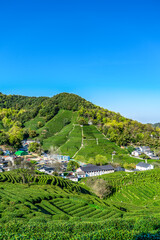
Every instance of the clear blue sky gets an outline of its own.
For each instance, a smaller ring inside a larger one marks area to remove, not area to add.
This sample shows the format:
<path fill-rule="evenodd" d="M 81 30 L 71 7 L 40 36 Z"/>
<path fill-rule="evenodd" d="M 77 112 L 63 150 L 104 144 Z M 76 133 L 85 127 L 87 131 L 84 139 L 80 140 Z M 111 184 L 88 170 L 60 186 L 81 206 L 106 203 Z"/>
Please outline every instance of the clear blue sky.
<path fill-rule="evenodd" d="M 145 1 L 137 0 L 95 0 L 22 0 L 0 0 L 0 91 L 7 94 L 21 94 L 31 96 L 51 96 L 61 92 L 65 92 L 76 93 L 98 105 L 120 113 L 125 116 L 144 122 L 160 122 L 160 113 L 159 109 L 160 103 L 160 1 L 156 0 Z"/>

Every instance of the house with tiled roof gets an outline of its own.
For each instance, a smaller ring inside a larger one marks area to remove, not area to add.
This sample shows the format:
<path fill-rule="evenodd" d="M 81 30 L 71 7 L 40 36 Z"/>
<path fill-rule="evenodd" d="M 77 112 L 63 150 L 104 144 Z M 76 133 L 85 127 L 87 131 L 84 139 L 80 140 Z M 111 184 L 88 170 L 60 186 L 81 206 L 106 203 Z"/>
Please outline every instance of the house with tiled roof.
<path fill-rule="evenodd" d="M 78 168 L 76 172 L 77 172 L 78 175 L 78 173 L 83 171 L 86 175 L 86 177 L 97 176 L 104 174 L 106 174 L 111 173 L 115 171 L 114 167 L 110 165 L 105 165 L 99 166 L 91 164 L 88 164 L 88 165 L 81 167 Z"/>
<path fill-rule="evenodd" d="M 141 171 L 154 169 L 154 165 L 145 163 L 143 162 L 141 162 L 137 164 L 136 167 L 137 170 Z"/>

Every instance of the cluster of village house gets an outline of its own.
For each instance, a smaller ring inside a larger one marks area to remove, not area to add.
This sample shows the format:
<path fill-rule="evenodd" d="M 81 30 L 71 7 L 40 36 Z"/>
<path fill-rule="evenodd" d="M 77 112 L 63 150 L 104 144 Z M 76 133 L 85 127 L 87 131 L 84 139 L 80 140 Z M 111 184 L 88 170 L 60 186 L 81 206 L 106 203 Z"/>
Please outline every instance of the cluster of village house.
<path fill-rule="evenodd" d="M 59 172 L 61 177 L 72 180 L 73 181 L 77 181 L 82 178 L 89 177 L 97 176 L 101 175 L 115 172 L 120 171 L 133 172 L 137 171 L 141 171 L 150 170 L 154 168 L 155 167 L 151 164 L 149 164 L 142 162 L 141 162 L 137 164 L 135 169 L 129 170 L 125 169 L 121 167 L 117 167 L 115 168 L 111 165 L 105 165 L 99 166 L 91 164 L 86 164 L 88 165 L 83 164 L 83 166 L 81 166 L 75 171 L 71 171 L 66 175 L 65 176 L 64 171 L 66 171 L 67 166 L 67 162 L 65 161 L 63 161 L 63 163 L 61 171 Z M 39 171 L 43 172 L 47 174 L 53 174 L 55 170 L 54 167 L 50 167 L 46 165 L 45 165 L 41 167 L 40 166 Z"/>
<path fill-rule="evenodd" d="M 135 169 L 131 170 L 128 170 L 121 167 L 114 168 L 112 165 L 105 165 L 99 166 L 91 164 L 87 164 L 87 165 L 81 162 L 79 162 L 80 166 L 76 171 L 70 171 L 66 176 L 65 172 L 67 171 L 67 165 L 70 160 L 71 160 L 69 156 L 57 155 L 53 155 L 44 153 L 38 160 L 37 158 L 37 166 L 39 171 L 52 175 L 56 171 L 57 173 L 57 171 L 54 166 L 55 163 L 60 163 L 60 168 L 58 171 L 59 176 L 73 181 L 77 181 L 82 178 L 87 177 L 98 176 L 104 174 L 112 173 L 118 171 L 123 171 L 130 172 L 139 171 L 150 170 L 154 168 L 155 167 L 151 164 L 141 162 L 137 164 Z M 27 155 L 28 160 L 29 158 L 28 151 L 28 147 L 31 142 L 34 142 L 31 140 L 27 140 L 29 141 L 22 141 L 22 148 L 17 151 L 17 152 L 13 154 L 8 151 L 4 151 L 4 156 L 0 158 L 0 172 L 7 171 L 11 169 L 8 164 L 8 162 L 11 162 L 13 167 L 14 165 L 14 161 L 16 158 L 16 156 L 22 156 Z M 132 155 L 136 156 L 137 151 L 139 154 L 137 157 L 142 153 L 148 154 L 152 153 L 148 147 L 138 147 L 140 148 L 136 148 Z"/>
<path fill-rule="evenodd" d="M 132 156 L 139 157 L 143 154 L 146 154 L 150 159 L 159 160 L 159 157 L 155 156 L 154 152 L 152 151 L 151 150 L 148 146 L 139 146 L 141 147 L 136 147 L 134 151 L 132 152 Z"/>

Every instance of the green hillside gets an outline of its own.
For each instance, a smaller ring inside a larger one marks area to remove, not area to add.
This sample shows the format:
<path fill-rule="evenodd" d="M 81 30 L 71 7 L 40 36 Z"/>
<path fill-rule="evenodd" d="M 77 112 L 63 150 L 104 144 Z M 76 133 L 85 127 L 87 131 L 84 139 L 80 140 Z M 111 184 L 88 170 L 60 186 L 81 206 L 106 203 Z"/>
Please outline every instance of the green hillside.
<path fill-rule="evenodd" d="M 66 110 L 60 110 L 58 114 L 48 122 L 46 123 L 44 127 L 39 129 L 36 133 L 40 134 L 40 138 L 43 138 L 43 145 L 45 150 L 48 150 L 50 146 L 54 146 L 59 147 L 65 143 L 67 140 L 68 142 L 68 137 L 75 124 L 77 120 L 77 112 L 74 112 Z"/>
<path fill-rule="evenodd" d="M 71 112 L 66 110 L 61 111 L 42 128 L 37 131 L 39 133 L 40 131 L 43 135 L 43 132 L 46 128 L 48 131 L 48 136 L 53 135 L 50 137 L 45 136 L 45 139 L 43 139 L 43 147 L 46 151 L 52 146 L 57 147 L 59 152 L 59 153 L 73 157 L 79 160 L 87 162 L 91 158 L 95 158 L 97 154 L 106 157 L 106 162 L 111 162 L 112 156 L 113 151 L 116 151 L 116 155 L 114 159 L 117 162 L 123 163 L 126 162 L 130 163 L 135 162 L 139 162 L 139 160 L 130 157 L 127 151 L 122 149 L 115 144 L 109 141 L 101 132 L 97 130 L 96 126 L 91 125 L 85 126 L 81 126 L 76 123 L 77 113 L 71 114 Z M 71 121 L 68 125 L 64 126 L 64 119 L 72 116 Z M 59 133 L 54 133 L 57 129 L 59 129 Z"/>
<path fill-rule="evenodd" d="M 0 173 L 0 235 L 1 239 L 53 239 L 57 240 L 74 239 L 84 240 L 91 239 L 117 239 L 121 240 L 132 239 L 159 239 L 160 235 L 160 229 L 159 225 L 160 215 L 159 211 L 160 205 L 160 192 L 159 190 L 160 170 L 156 170 L 145 172 L 135 173 L 117 173 L 105 175 L 98 177 L 105 179 L 107 183 L 111 184 L 114 190 L 111 196 L 106 199 L 100 199 L 94 194 L 88 191 L 84 184 L 74 183 L 68 180 L 63 180 L 62 178 L 45 175 L 30 175 L 28 171 L 21 170 L 3 173 Z"/>
<path fill-rule="evenodd" d="M 160 155 L 160 128 L 155 128 L 150 124 L 143 124 L 124 117 L 119 114 L 97 106 L 75 94 L 63 93 L 58 94 L 52 97 L 30 97 L 15 95 L 7 95 L 0 93 L 0 145 L 7 145 L 12 146 L 16 150 L 21 147 L 21 141 L 27 138 L 40 140 L 43 150 L 48 151 L 52 145 L 57 148 L 59 153 L 61 153 L 85 162 L 91 161 L 93 162 L 97 155 L 103 156 L 104 163 L 113 161 L 122 165 L 125 163 L 136 163 L 140 160 L 129 157 L 129 151 L 119 148 L 122 146 L 130 146 L 145 145 L 150 146 L 153 151 Z M 112 160 L 112 152 L 116 152 L 116 153 Z M 96 160 L 98 165 L 101 163 Z M 87 125 L 89 121 L 91 125 Z"/>
<path fill-rule="evenodd" d="M 69 134 L 72 130 L 73 128 L 73 124 L 71 123 L 69 124 L 63 128 L 60 132 L 55 135 L 54 135 L 43 140 L 43 147 L 46 151 L 47 150 L 52 146 L 58 147 L 58 149 L 61 145 L 65 144 L 68 139 Z"/>
<path fill-rule="evenodd" d="M 65 144 L 64 144 L 60 147 L 60 151 L 64 154 L 64 153 L 72 157 L 74 156 L 77 151 L 79 151 L 80 147 L 81 147 L 82 137 L 82 131 L 80 126 L 78 125 L 74 125 L 74 126 L 68 137 L 68 139 Z"/>
<path fill-rule="evenodd" d="M 123 150 L 115 144 L 109 141 L 103 134 L 99 132 L 95 126 L 91 125 L 87 126 L 83 126 L 83 146 L 76 156 L 77 159 L 79 155 L 80 156 L 84 156 L 86 158 L 84 159 L 89 159 L 90 157 L 94 157 L 99 154 L 105 156 L 110 162 L 111 160 L 111 156 L 114 150 L 117 154 L 122 153 L 120 154 L 125 154 L 128 152 L 124 150 Z"/>
<path fill-rule="evenodd" d="M 40 122 L 44 125 L 45 125 L 45 121 L 44 117 L 36 116 L 35 118 L 28 121 L 24 124 L 25 128 L 27 128 L 32 130 L 36 130 L 39 128 L 38 125 L 39 121 Z"/>
<path fill-rule="evenodd" d="M 63 127 L 67 124 L 71 122 L 72 116 L 72 112 L 70 111 L 64 110 L 60 110 L 56 116 L 46 123 L 44 127 L 40 128 L 37 132 L 38 133 L 41 135 L 43 134 L 43 131 L 46 131 L 46 136 L 49 137 L 62 130 Z"/>

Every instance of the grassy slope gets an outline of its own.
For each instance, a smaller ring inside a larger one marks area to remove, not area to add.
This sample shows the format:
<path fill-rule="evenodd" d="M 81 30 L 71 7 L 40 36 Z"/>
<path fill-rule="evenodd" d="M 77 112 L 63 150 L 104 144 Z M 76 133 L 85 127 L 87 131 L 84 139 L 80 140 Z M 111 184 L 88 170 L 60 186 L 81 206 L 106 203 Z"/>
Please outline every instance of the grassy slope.
<path fill-rule="evenodd" d="M 70 134 L 70 133 L 74 127 L 74 123 L 76 123 L 77 117 L 77 112 L 72 113 L 72 112 L 65 110 L 66 111 L 62 111 L 58 114 L 54 118 L 50 120 L 50 122 L 43 127 L 43 129 L 46 127 L 48 128 L 50 133 L 54 134 L 54 135 L 48 138 L 43 140 L 43 148 L 46 150 L 48 150 L 50 146 L 54 146 L 59 147 L 66 143 Z M 64 127 L 64 122 L 66 118 L 70 120 L 72 122 Z M 53 132 L 57 131 L 57 128 L 61 130 L 55 134 Z M 42 130 L 42 129 L 40 130 L 41 132 Z M 64 153 L 65 155 L 65 152 Z"/>
<path fill-rule="evenodd" d="M 37 130 L 38 128 L 38 122 L 43 122 L 41 123 L 45 124 L 45 119 L 42 117 L 36 116 L 35 118 L 25 123 L 25 128 L 27 128 L 33 130 Z"/>
<path fill-rule="evenodd" d="M 81 145 L 82 138 L 82 134 L 81 127 L 79 126 L 74 126 L 73 130 L 72 131 L 68 137 L 68 141 L 63 145 L 61 146 L 60 150 L 61 152 L 66 154 L 72 157 L 74 156 L 74 155 L 79 149 Z"/>
<path fill-rule="evenodd" d="M 67 121 L 71 121 L 73 113 L 72 111 L 66 110 L 60 110 L 58 114 L 53 118 L 45 124 L 45 126 L 37 130 L 37 133 L 41 134 L 43 131 L 43 130 L 47 129 L 48 131 L 48 135 L 49 137 L 55 134 L 56 133 L 60 132 L 65 125 L 66 120 Z"/>
<path fill-rule="evenodd" d="M 99 154 L 105 156 L 108 161 L 111 162 L 112 160 L 112 155 L 113 151 L 116 151 L 116 154 L 114 158 L 114 162 L 118 162 L 121 163 L 126 162 L 130 163 L 135 162 L 139 162 L 139 160 L 134 158 L 132 158 L 127 154 L 126 150 L 122 149 L 114 143 L 111 142 L 105 138 L 103 134 L 98 131 L 96 127 L 92 125 L 93 126 L 84 126 L 83 129 L 84 141 L 84 145 L 82 149 L 80 150 L 76 156 L 76 159 L 79 159 L 80 156 L 84 156 L 84 159 L 88 160 L 90 157 L 94 157 Z M 96 140 L 97 138 L 98 140 L 98 141 Z"/>
<path fill-rule="evenodd" d="M 48 138 L 43 140 L 43 146 L 44 150 L 47 150 L 52 146 L 60 147 L 63 144 L 68 140 L 68 136 L 69 132 L 73 129 L 73 125 L 72 123 L 68 125 L 63 128 L 60 132 L 55 135 L 52 136 Z"/>
<path fill-rule="evenodd" d="M 78 152 L 81 146 L 82 138 L 82 128 L 77 124 L 77 112 L 73 112 L 65 110 L 62 110 L 42 128 L 37 131 L 39 133 L 43 132 L 43 130 L 48 129 L 49 137 L 43 140 L 43 146 L 44 150 L 49 150 L 50 146 L 54 146 L 58 147 L 60 153 L 73 157 L 75 153 L 77 153 L 76 158 L 77 159 L 82 156 L 86 162 L 90 157 L 94 157 L 99 154 L 105 156 L 111 162 L 111 156 L 113 151 L 116 151 L 116 155 L 113 160 L 116 162 L 122 163 L 126 162 L 131 163 L 135 163 L 139 162 L 139 159 L 131 158 L 127 153 L 127 152 L 105 138 L 103 134 L 98 131 L 96 127 L 92 125 L 90 126 L 83 126 L 83 133 L 84 145 L 82 149 Z M 70 119 L 71 123 L 65 126 L 64 125 L 65 118 Z M 98 146 L 97 143 L 97 138 L 98 140 Z"/>
<path fill-rule="evenodd" d="M 80 149 L 82 141 L 82 129 L 77 123 L 78 113 L 73 111 L 65 110 L 60 110 L 58 114 L 44 125 L 43 127 L 37 130 L 40 139 L 43 139 L 43 150 L 49 150 L 50 147 L 53 146 L 58 148 L 59 153 L 73 157 L 73 156 L 78 160 L 87 162 L 90 157 L 95 158 L 95 156 L 99 154 L 105 156 L 107 161 L 110 162 L 112 161 L 112 152 L 116 150 L 116 154 L 114 157 L 114 162 L 122 164 L 125 163 L 138 163 L 140 160 L 129 156 L 126 151 L 122 149 L 115 144 L 106 139 L 104 135 L 98 131 L 94 125 L 83 126 L 83 147 Z M 37 116 L 36 118 L 26 123 L 26 127 L 31 129 L 36 130 L 38 122 L 40 121 L 44 123 L 44 119 Z M 46 129 L 46 135 L 44 139 L 43 134 Z M 65 125 L 65 121 L 70 122 L 70 124 Z"/>

